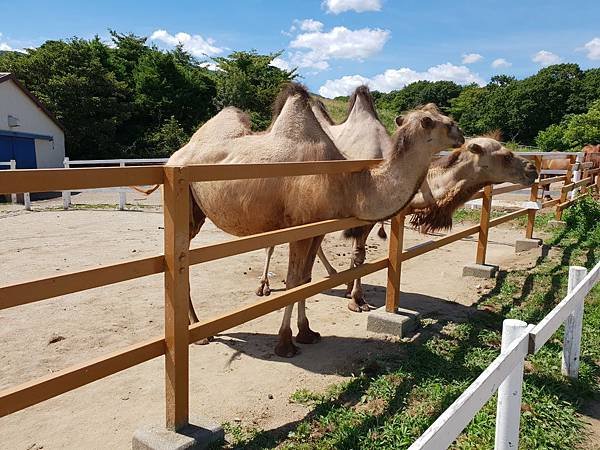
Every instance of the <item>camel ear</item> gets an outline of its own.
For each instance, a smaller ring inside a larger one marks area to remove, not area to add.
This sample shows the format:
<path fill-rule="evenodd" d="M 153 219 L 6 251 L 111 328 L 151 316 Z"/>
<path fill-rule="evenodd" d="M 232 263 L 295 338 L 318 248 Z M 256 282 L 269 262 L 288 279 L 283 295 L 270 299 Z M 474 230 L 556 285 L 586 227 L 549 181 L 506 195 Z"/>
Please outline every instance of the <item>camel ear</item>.
<path fill-rule="evenodd" d="M 469 151 L 475 154 L 482 154 L 483 152 L 483 148 L 479 145 L 475 143 L 469 143 L 467 147 Z"/>
<path fill-rule="evenodd" d="M 395 118 L 395 122 L 398 127 L 402 126 L 403 122 L 403 116 L 400 115 Z"/>
<path fill-rule="evenodd" d="M 421 126 L 426 129 L 430 129 L 434 128 L 435 125 L 433 119 L 432 119 L 428 116 L 424 116 L 426 117 L 421 118 Z"/>

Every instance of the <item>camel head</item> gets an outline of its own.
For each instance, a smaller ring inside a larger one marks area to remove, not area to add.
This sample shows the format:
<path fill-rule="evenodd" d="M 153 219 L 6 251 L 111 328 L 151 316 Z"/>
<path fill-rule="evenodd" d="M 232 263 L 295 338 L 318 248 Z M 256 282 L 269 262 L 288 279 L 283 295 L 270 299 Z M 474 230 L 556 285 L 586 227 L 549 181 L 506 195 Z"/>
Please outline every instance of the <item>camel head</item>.
<path fill-rule="evenodd" d="M 486 184 L 497 183 L 510 182 L 523 185 L 530 186 L 534 183 L 538 176 L 536 168 L 534 164 L 526 159 L 516 155 L 496 140 L 488 137 L 477 137 L 467 141 L 462 149 L 455 151 L 449 159 L 456 158 L 460 161 L 470 161 L 474 172 L 472 176 L 479 181 Z"/>
<path fill-rule="evenodd" d="M 433 154 L 441 150 L 448 148 L 457 148 L 463 145 L 465 141 L 462 132 L 456 123 L 448 117 L 442 114 L 435 104 L 430 103 L 422 107 L 408 112 L 403 115 L 396 118 L 396 122 L 398 129 L 394 135 L 394 147 L 396 152 L 400 153 L 413 143 L 419 142 L 428 150 Z"/>

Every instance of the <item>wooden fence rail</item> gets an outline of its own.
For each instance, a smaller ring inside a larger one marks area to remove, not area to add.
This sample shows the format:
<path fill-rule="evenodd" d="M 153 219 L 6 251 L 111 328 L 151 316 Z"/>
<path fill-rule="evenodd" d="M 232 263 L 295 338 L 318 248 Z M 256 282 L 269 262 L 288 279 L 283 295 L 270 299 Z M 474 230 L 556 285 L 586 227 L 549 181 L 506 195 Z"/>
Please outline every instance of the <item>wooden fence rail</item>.
<path fill-rule="evenodd" d="M 484 204 L 480 224 L 403 250 L 404 215 L 393 217 L 389 253 L 387 257 L 311 282 L 225 314 L 188 326 L 187 318 L 189 266 L 259 249 L 367 224 L 367 222 L 354 218 L 327 220 L 254 235 L 189 250 L 188 216 L 189 210 L 189 182 L 295 176 L 356 172 L 379 165 L 379 160 L 231 165 L 203 165 L 184 167 L 163 166 L 115 167 L 0 171 L 0 193 L 59 191 L 139 185 L 162 184 L 164 193 L 165 241 L 165 254 L 128 261 L 0 287 L 0 309 L 15 307 L 42 300 L 163 272 L 165 297 L 165 334 L 146 341 L 36 380 L 0 391 L 0 417 L 9 414 L 161 355 L 165 355 L 166 426 L 177 431 L 188 423 L 189 365 L 188 345 L 202 338 L 214 335 L 326 290 L 374 272 L 388 269 L 387 311 L 396 311 L 400 301 L 400 279 L 402 262 L 474 234 L 478 234 L 477 262 L 485 263 L 488 229 L 528 213 L 532 232 L 536 210 L 542 207 L 556 205 L 555 201 L 538 204 L 536 183 L 531 190 L 533 205 L 490 220 L 492 196 L 527 188 L 516 185 L 486 188 L 473 198 L 482 198 Z M 542 160 L 535 154 L 536 161 Z"/>

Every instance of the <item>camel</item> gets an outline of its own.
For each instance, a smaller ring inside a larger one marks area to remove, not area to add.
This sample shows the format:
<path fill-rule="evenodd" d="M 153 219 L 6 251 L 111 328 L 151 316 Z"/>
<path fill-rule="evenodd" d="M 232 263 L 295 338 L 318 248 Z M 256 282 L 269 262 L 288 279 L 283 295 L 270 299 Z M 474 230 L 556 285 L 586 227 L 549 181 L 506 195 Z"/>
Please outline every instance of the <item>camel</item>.
<path fill-rule="evenodd" d="M 191 183 L 190 239 L 197 234 L 207 217 L 220 229 L 236 236 L 244 236 L 329 219 L 353 217 L 372 222 L 391 217 L 404 208 L 414 195 L 426 175 L 431 157 L 442 149 L 462 146 L 464 138 L 456 123 L 432 107 L 412 111 L 406 114 L 393 138 L 393 147 L 389 157 L 376 167 L 353 173 L 315 175 L 311 176 Z M 309 93 L 301 86 L 292 82 L 279 95 L 283 105 L 267 133 L 251 133 L 248 115 L 236 108 L 227 107 L 202 126 L 187 145 L 173 154 L 166 164 L 175 165 L 279 162 L 345 160 L 344 156 L 321 127 L 309 105 Z M 290 289 L 310 281 L 314 261 L 323 236 L 290 243 L 286 288 Z M 283 357 L 292 357 L 299 351 L 293 341 L 290 323 L 294 305 L 285 308 L 275 353 Z M 305 299 L 298 302 L 298 326 L 297 343 L 311 344 L 320 341 L 320 334 L 310 329 L 305 310 Z M 190 298 L 190 321 L 197 319 Z"/>
<path fill-rule="evenodd" d="M 335 124 L 322 102 L 311 98 L 310 103 L 312 111 L 323 129 L 332 140 L 346 159 L 379 159 L 389 157 L 392 150 L 392 141 L 386 129 L 379 119 L 375 107 L 371 94 L 367 86 L 363 85 L 356 88 L 349 100 L 348 112 L 345 120 L 339 124 Z M 256 291 L 257 296 L 269 296 L 271 291 L 268 277 L 270 261 L 275 248 L 271 247 L 266 249 L 266 258 L 259 286 Z M 337 272 L 331 265 L 325 256 L 320 246 L 318 256 L 330 276 Z M 385 232 L 381 226 L 379 233 L 381 237 L 385 237 Z"/>
<path fill-rule="evenodd" d="M 492 137 L 482 137 L 469 140 L 463 149 L 433 163 L 429 169 L 427 178 L 405 212 L 412 215 L 411 224 L 426 233 L 452 227 L 452 214 L 483 186 L 492 183 L 511 182 L 531 186 L 537 177 L 536 166 L 523 158 L 516 156 Z M 391 140 L 378 118 L 368 88 L 361 86 L 354 93 L 350 100 L 348 119 L 336 126 L 321 102 L 313 102 L 313 112 L 323 127 L 348 157 L 358 158 L 362 149 L 364 158 L 378 158 L 388 154 L 391 147 Z M 364 262 L 366 255 L 365 244 L 373 224 L 345 231 L 345 236 L 353 238 L 353 247 L 350 268 L 360 265 Z M 355 312 L 369 311 L 372 307 L 365 301 L 360 278 L 347 285 L 348 308 Z M 269 295 L 268 268 L 273 249 L 269 247 L 261 282 L 256 294 Z M 329 275 L 336 272 L 320 247 L 318 255 Z M 345 138 L 343 147 L 340 137 Z"/>

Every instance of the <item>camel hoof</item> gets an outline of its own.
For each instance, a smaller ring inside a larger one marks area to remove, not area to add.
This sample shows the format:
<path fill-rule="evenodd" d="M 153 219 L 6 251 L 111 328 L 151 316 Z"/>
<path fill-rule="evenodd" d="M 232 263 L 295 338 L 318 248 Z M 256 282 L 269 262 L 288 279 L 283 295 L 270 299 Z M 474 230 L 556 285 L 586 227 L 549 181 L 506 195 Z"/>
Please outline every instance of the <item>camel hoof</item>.
<path fill-rule="evenodd" d="M 358 313 L 362 312 L 361 306 L 358 304 L 353 300 L 352 299 L 349 303 L 348 301 L 348 309 L 354 312 L 358 312 Z"/>
<path fill-rule="evenodd" d="M 269 296 L 271 294 L 271 290 L 269 286 L 267 284 L 263 290 L 264 297 L 265 296 Z"/>
<path fill-rule="evenodd" d="M 371 309 L 374 309 L 369 304 L 363 301 L 363 303 L 361 303 L 359 307 L 360 307 L 361 311 L 365 311 L 366 312 L 371 311 Z"/>
<path fill-rule="evenodd" d="M 320 333 L 313 331 L 308 328 L 304 328 L 298 331 L 296 338 L 296 342 L 304 344 L 314 344 L 320 341 L 321 337 Z"/>
<path fill-rule="evenodd" d="M 263 293 L 263 287 L 262 285 L 255 291 L 257 292 L 255 292 L 257 296 L 261 296 L 265 295 Z"/>
<path fill-rule="evenodd" d="M 193 343 L 196 345 L 206 345 L 213 341 L 214 340 L 214 336 L 209 336 L 211 337 L 203 338 Z"/>
<path fill-rule="evenodd" d="M 299 348 L 291 342 L 279 342 L 276 346 L 274 350 L 275 354 L 281 357 L 290 358 L 294 356 L 299 353 Z"/>

